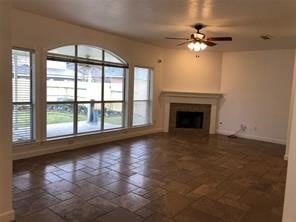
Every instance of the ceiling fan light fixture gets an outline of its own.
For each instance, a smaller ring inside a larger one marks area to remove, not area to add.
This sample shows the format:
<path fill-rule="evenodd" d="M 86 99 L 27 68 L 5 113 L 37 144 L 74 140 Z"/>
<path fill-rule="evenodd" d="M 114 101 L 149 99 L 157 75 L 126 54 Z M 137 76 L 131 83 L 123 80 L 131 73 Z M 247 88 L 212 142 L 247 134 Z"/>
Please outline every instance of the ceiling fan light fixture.
<path fill-rule="evenodd" d="M 216 41 L 232 41 L 232 37 L 228 36 L 208 37 L 203 33 L 200 31 L 207 26 L 206 25 L 199 23 L 198 23 L 193 26 L 196 30 L 196 32 L 192 33 L 188 38 L 184 37 L 166 37 L 166 39 L 180 40 L 184 40 L 178 44 L 176 45 L 179 46 L 187 45 L 188 48 L 193 51 L 198 52 L 205 50 L 208 47 L 206 46 L 212 47 L 217 45 Z"/>
<path fill-rule="evenodd" d="M 190 50 L 198 52 L 203 50 L 206 49 L 207 45 L 205 43 L 201 42 L 192 42 L 187 45 L 187 46 Z"/>
<path fill-rule="evenodd" d="M 193 35 L 195 39 L 204 39 L 205 38 L 205 34 L 197 32 L 198 33 L 194 33 Z"/>

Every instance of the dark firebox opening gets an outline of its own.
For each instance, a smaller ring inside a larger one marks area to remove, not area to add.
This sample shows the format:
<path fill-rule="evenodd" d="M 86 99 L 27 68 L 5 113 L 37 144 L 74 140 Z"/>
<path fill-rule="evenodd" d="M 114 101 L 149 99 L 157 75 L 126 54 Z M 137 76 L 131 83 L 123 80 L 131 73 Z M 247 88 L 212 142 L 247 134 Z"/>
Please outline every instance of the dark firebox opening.
<path fill-rule="evenodd" d="M 181 111 L 177 111 L 176 116 L 176 128 L 196 128 L 200 129 L 203 128 L 203 124 L 204 114 L 203 112 L 197 112 Z"/>

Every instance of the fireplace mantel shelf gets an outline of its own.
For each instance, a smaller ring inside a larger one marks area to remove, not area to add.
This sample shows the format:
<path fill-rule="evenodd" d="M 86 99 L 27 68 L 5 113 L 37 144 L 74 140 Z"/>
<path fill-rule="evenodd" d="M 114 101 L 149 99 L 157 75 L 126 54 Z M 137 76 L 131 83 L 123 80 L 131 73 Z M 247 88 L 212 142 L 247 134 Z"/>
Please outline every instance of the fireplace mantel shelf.
<path fill-rule="evenodd" d="M 223 96 L 223 94 L 221 93 L 213 93 L 195 92 L 188 92 L 170 91 L 161 91 L 160 95 L 163 97 L 179 97 L 196 98 L 215 98 L 217 99 Z"/>

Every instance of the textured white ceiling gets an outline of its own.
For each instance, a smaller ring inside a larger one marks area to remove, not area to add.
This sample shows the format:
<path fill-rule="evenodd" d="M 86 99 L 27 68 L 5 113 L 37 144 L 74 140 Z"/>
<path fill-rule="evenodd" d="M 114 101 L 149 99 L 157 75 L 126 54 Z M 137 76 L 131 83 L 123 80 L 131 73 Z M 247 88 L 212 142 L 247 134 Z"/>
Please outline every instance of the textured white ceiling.
<path fill-rule="evenodd" d="M 208 37 L 215 36 L 233 36 L 233 42 L 220 43 L 210 50 L 218 50 L 229 51 L 267 49 L 288 48 L 296 48 L 296 0 L 12 0 L 15 8 L 28 11 L 42 15 L 102 31 L 105 31 L 124 36 L 164 47 L 174 47 L 179 41 L 167 40 L 163 39 L 167 36 L 176 37 L 188 37 L 194 30 L 190 26 L 198 22 L 201 22 L 209 26 L 204 31 Z M 274 37 L 266 42 L 258 37 L 263 34 L 268 34 Z"/>

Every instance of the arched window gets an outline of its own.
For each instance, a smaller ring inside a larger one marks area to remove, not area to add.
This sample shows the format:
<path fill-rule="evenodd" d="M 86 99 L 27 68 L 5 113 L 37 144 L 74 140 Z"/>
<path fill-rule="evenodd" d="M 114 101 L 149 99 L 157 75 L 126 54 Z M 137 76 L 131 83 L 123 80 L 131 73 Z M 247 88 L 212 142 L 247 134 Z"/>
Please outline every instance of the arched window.
<path fill-rule="evenodd" d="M 47 56 L 47 138 L 99 131 L 125 127 L 125 82 L 128 65 L 124 60 L 108 51 L 97 47 L 85 45 L 71 45 L 49 50 Z"/>

